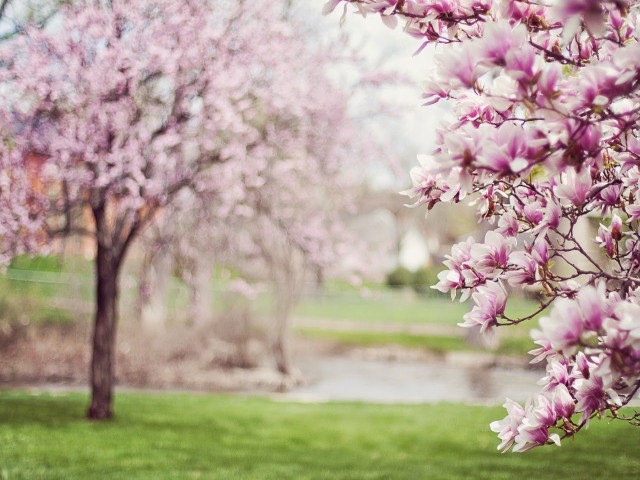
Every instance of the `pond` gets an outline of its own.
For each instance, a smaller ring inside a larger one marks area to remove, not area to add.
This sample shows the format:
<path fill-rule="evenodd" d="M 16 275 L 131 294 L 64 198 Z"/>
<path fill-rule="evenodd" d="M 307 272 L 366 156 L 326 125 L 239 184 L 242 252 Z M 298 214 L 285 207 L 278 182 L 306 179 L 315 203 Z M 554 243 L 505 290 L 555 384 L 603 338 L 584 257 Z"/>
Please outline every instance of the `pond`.
<path fill-rule="evenodd" d="M 544 370 L 533 370 L 518 368 L 480 366 L 440 361 L 395 361 L 355 358 L 337 355 L 316 357 L 299 365 L 306 380 L 304 384 L 278 396 L 284 399 L 302 401 L 360 401 L 386 403 L 462 402 L 490 404 L 502 404 L 507 397 L 521 402 L 541 389 L 536 383 L 544 374 Z"/>

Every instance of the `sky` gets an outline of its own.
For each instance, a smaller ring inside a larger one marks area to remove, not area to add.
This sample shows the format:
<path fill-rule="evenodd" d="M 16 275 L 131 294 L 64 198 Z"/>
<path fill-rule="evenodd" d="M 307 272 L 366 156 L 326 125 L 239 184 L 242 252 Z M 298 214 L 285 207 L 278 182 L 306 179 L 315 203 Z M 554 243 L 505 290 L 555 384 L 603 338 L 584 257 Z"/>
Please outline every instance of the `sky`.
<path fill-rule="evenodd" d="M 450 110 L 444 102 L 430 106 L 422 106 L 422 82 L 428 77 L 433 65 L 435 46 L 429 46 L 414 56 L 422 42 L 403 32 L 401 25 L 392 30 L 373 14 L 365 18 L 349 10 L 342 23 L 342 9 L 340 5 L 333 13 L 325 17 L 318 15 L 318 21 L 330 32 L 342 31 L 347 33 L 351 44 L 373 65 L 381 64 L 384 69 L 408 77 L 407 83 L 386 88 L 382 93 L 385 99 L 400 107 L 396 116 L 380 118 L 380 127 L 392 137 L 391 153 L 395 158 L 395 168 L 388 168 L 389 162 L 382 161 L 379 168 L 371 169 L 368 181 L 374 188 L 398 192 L 411 186 L 409 170 L 418 163 L 416 158 L 417 154 L 430 153 L 435 147 L 436 129 L 440 122 L 450 114 Z M 429 259 L 428 249 L 415 225 L 403 239 L 399 258 L 393 260 L 412 270 L 422 267 Z M 311 10 L 324 3 L 317 0 L 310 0 Z"/>
<path fill-rule="evenodd" d="M 406 188 L 409 184 L 409 169 L 417 164 L 416 155 L 420 153 L 430 153 L 435 145 L 435 130 L 440 121 L 449 112 L 444 104 L 422 107 L 422 81 L 427 78 L 433 63 L 434 46 L 427 47 L 421 53 L 413 55 L 421 45 L 420 41 L 404 33 L 401 25 L 392 30 L 383 24 L 380 19 L 371 15 L 366 18 L 349 11 L 341 25 L 342 8 L 338 7 L 335 11 L 322 20 L 329 29 L 341 29 L 349 35 L 350 41 L 373 65 L 380 64 L 389 71 L 397 72 L 410 80 L 405 85 L 388 88 L 383 92 L 384 98 L 399 106 L 399 114 L 394 117 L 384 119 L 384 129 L 389 132 L 394 140 L 392 148 L 394 153 L 398 158 L 398 167 L 393 178 L 389 177 L 390 172 L 380 171 L 378 178 L 373 177 L 372 182 L 382 188 Z"/>

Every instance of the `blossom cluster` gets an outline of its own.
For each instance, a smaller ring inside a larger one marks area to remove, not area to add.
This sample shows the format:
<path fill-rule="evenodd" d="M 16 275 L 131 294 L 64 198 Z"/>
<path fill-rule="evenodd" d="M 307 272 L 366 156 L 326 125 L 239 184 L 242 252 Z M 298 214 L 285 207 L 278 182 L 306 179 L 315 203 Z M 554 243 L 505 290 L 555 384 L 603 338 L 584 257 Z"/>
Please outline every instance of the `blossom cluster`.
<path fill-rule="evenodd" d="M 186 187 L 206 196 L 217 226 L 231 218 L 249 218 L 261 208 L 276 222 L 286 222 L 291 239 L 302 246 L 316 262 L 327 263 L 332 255 L 330 223 L 336 223 L 339 209 L 315 200 L 324 210 L 311 220 L 294 205 L 321 175 L 335 181 L 323 183 L 324 191 L 347 191 L 337 178 L 356 136 L 347 126 L 346 93 L 324 73 L 333 56 L 300 34 L 301 24 L 281 15 L 287 3 L 280 1 L 261 6 L 221 1 L 143 0 L 131 6 L 119 1 L 108 5 L 64 4 L 58 9 L 55 22 L 45 28 L 30 24 L 0 47 L 0 104 L 0 264 L 12 255 L 37 249 L 51 234 L 86 233 L 93 228 L 83 221 L 82 209 L 109 210 L 113 239 L 104 242 L 116 246 L 135 234 Z"/>
<path fill-rule="evenodd" d="M 537 345 L 535 362 L 547 361 L 547 375 L 541 380 L 542 392 L 523 407 L 509 400 L 505 405 L 508 417 L 491 425 L 501 438 L 500 450 L 523 451 L 542 444 L 556 443 L 584 427 L 592 417 L 606 413 L 616 418 L 624 418 L 618 408 L 628 403 L 640 387 L 639 299 L 640 291 L 640 63 L 640 2 L 634 1 L 406 0 L 345 0 L 328 2 L 327 11 L 342 3 L 362 15 L 377 14 L 392 28 L 400 19 L 406 31 L 426 44 L 440 44 L 434 55 L 434 69 L 424 83 L 424 103 L 450 102 L 456 119 L 439 127 L 435 151 L 419 157 L 420 165 L 411 171 L 413 186 L 404 193 L 415 199 L 414 206 L 470 201 L 488 230 L 482 241 L 470 238 L 453 246 L 435 288 L 474 302 L 461 325 L 488 334 L 498 326 L 518 324 L 542 315 L 539 330 L 533 331 Z M 524 317 L 509 317 L 507 306 L 512 289 L 525 289 L 539 296 L 539 308 Z M 637 424 L 638 415 L 629 415 L 627 420 Z"/>
<path fill-rule="evenodd" d="M 559 444 L 561 436 L 572 435 L 588 424 L 590 417 L 608 409 L 621 419 L 618 409 L 634 395 L 638 388 L 638 372 L 640 368 L 640 306 L 637 295 L 625 300 L 616 292 L 610 292 L 607 296 L 605 286 L 602 282 L 597 288 L 590 286 L 583 287 L 573 299 L 560 298 L 554 303 L 549 316 L 541 317 L 539 330 L 534 330 L 533 334 L 539 347 L 531 352 L 535 357 L 532 362 L 547 361 L 546 374 L 539 383 L 543 385 L 543 391 L 534 399 L 529 401 L 524 407 L 510 400 L 504 403 L 509 415 L 501 421 L 492 423 L 491 427 L 498 435 L 502 442 L 498 448 L 504 451 L 513 446 L 513 451 L 522 451 L 551 442 Z M 579 418 L 574 420 L 574 414 L 580 414 Z"/>

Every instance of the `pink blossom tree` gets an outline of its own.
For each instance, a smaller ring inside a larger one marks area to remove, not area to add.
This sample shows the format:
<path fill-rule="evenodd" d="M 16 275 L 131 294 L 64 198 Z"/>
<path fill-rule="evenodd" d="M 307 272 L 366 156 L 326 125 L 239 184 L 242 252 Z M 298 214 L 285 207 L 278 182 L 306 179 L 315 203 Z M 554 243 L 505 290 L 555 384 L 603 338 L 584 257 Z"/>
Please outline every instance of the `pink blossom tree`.
<path fill-rule="evenodd" d="M 64 5 L 47 28 L 30 27 L 0 48 L 2 110 L 0 114 L 1 152 L 0 222 L 4 256 L 38 246 L 42 239 L 58 234 L 80 233 L 92 236 L 96 242 L 96 304 L 90 380 L 93 394 L 87 417 L 98 420 L 112 416 L 114 373 L 114 344 L 117 322 L 118 278 L 126 253 L 145 226 L 183 189 L 242 192 L 244 185 L 229 184 L 219 168 L 247 170 L 261 157 L 263 131 L 255 126 L 256 120 L 298 108 L 286 95 L 271 103 L 267 79 L 283 55 L 303 37 L 292 35 L 282 16 L 283 1 L 257 7 L 250 2 L 146 0 L 134 3 L 118 2 Z M 79 221 L 90 211 L 91 225 Z M 228 196 L 219 196 L 214 201 L 225 202 Z"/>
<path fill-rule="evenodd" d="M 244 183 L 242 195 L 222 203 L 228 207 L 221 209 L 210 200 L 211 192 L 185 199 L 189 205 L 196 205 L 200 218 L 188 220 L 189 230 L 198 234 L 173 236 L 182 263 L 190 266 L 188 274 L 196 287 L 198 278 L 210 278 L 211 265 L 201 259 L 203 251 L 210 252 L 210 258 L 234 267 L 244 276 L 268 281 L 273 291 L 273 305 L 270 346 L 278 371 L 285 375 L 292 375 L 289 347 L 291 312 L 312 271 L 329 269 L 340 261 L 345 251 L 358 248 L 364 256 L 365 250 L 360 241 L 350 233 L 346 224 L 357 185 L 362 179 L 351 169 L 360 162 L 353 160 L 354 156 L 360 156 L 368 148 L 357 138 L 355 124 L 350 120 L 346 107 L 346 99 L 323 73 L 323 61 L 319 59 L 297 69 L 298 77 L 308 73 L 310 79 L 324 79 L 321 85 L 314 85 L 312 91 L 302 92 L 297 104 L 300 108 L 300 116 L 294 120 L 289 115 L 284 124 L 273 118 L 266 127 L 264 137 L 269 149 L 262 158 L 263 162 L 252 166 L 252 171 L 227 172 L 231 176 L 240 175 L 233 183 Z M 198 274 L 203 267 L 205 275 Z"/>
<path fill-rule="evenodd" d="M 162 271 L 167 253 L 178 263 L 192 294 L 191 320 L 198 323 L 208 313 L 201 300 L 211 301 L 200 290 L 209 291 L 213 265 L 217 263 L 232 267 L 243 277 L 267 281 L 273 292 L 273 306 L 269 331 L 270 345 L 278 372 L 291 376 L 292 368 L 289 351 L 291 312 L 305 284 L 309 285 L 311 272 L 330 269 L 341 262 L 345 251 L 357 251 L 365 264 L 366 248 L 347 226 L 358 186 L 362 184 L 362 169 L 381 156 L 381 147 L 378 142 L 363 138 L 358 132 L 363 123 L 355 119 L 349 103 L 355 90 L 367 89 L 370 111 L 386 111 L 384 102 L 374 100 L 379 86 L 398 80 L 395 76 L 366 74 L 347 82 L 338 80 L 329 74 L 331 67 L 341 66 L 368 70 L 360 58 L 354 56 L 343 40 L 335 39 L 325 45 L 316 45 L 312 48 L 302 43 L 290 42 L 288 50 L 278 52 L 268 76 L 264 81 L 265 95 L 256 100 L 256 107 L 271 114 L 253 119 L 252 125 L 261 132 L 262 144 L 253 150 L 254 162 L 241 164 L 229 162 L 215 167 L 216 175 L 224 179 L 217 187 L 194 191 L 182 196 L 163 212 L 163 218 L 147 238 L 147 256 L 143 270 L 150 273 L 153 265 Z M 150 280 L 141 292 L 142 303 L 156 304 Z M 162 279 L 157 279 L 156 285 L 162 289 Z M 338 44 L 344 49 L 336 53 Z"/>
<path fill-rule="evenodd" d="M 533 336 L 537 345 L 532 362 L 546 362 L 546 375 L 542 380 L 542 392 L 523 406 L 507 399 L 507 418 L 491 424 L 501 441 L 499 450 L 525 451 L 536 446 L 555 443 L 587 426 L 591 418 L 605 415 L 640 425 L 640 414 L 621 410 L 640 390 L 640 160 L 640 50 L 638 25 L 640 4 L 634 0 L 597 1 L 593 0 L 330 0 L 325 7 L 327 14 L 343 3 L 345 15 L 352 8 L 361 15 L 377 14 L 392 29 L 401 20 L 404 30 L 422 42 L 418 50 L 435 43 L 434 69 L 424 83 L 426 105 L 449 100 L 457 118 L 439 129 L 436 150 L 419 158 L 421 165 L 412 170 L 413 187 L 405 193 L 416 200 L 414 206 L 474 200 L 480 218 L 491 227 L 483 241 L 466 240 L 454 246 L 436 288 L 472 300 L 473 306 L 460 325 L 489 334 L 497 327 L 519 324 L 543 314 Z M 509 288 L 533 288 L 540 292 L 539 309 L 516 319 L 505 314 Z M 601 222 L 596 238 L 584 239 L 577 233 L 581 225 L 593 220 Z"/>

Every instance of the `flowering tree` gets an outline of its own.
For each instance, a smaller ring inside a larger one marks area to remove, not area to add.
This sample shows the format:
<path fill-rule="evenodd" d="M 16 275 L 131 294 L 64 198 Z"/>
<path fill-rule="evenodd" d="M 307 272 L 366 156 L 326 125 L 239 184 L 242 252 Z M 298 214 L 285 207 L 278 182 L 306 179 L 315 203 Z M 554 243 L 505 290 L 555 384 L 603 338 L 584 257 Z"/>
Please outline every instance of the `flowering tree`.
<path fill-rule="evenodd" d="M 273 120 L 265 133 L 265 143 L 270 149 L 249 176 L 246 171 L 236 182 L 245 182 L 244 195 L 226 204 L 234 207 L 230 210 L 221 210 L 207 200 L 208 194 L 190 200 L 200 206 L 199 212 L 209 218 L 198 220 L 193 227 L 199 234 L 177 238 L 182 261 L 192 266 L 191 275 L 197 279 L 199 267 L 208 268 L 199 258 L 202 252 L 215 249 L 219 260 L 236 267 L 241 274 L 268 280 L 273 288 L 272 350 L 278 371 L 288 376 L 292 373 L 288 344 L 289 340 L 291 311 L 308 278 L 309 270 L 328 269 L 341 259 L 345 249 L 358 247 L 364 253 L 361 243 L 350 235 L 345 224 L 346 211 L 351 205 L 356 179 L 353 175 L 345 174 L 354 163 L 352 159 L 358 149 L 358 139 L 346 111 L 346 100 L 326 78 L 322 86 L 314 86 L 312 91 L 302 92 L 298 102 L 300 117 L 296 119 L 293 132 L 291 118 L 283 125 Z M 298 70 L 298 78 L 306 72 L 311 80 L 323 78 L 323 62 L 319 59 Z M 202 245 L 202 239 L 210 239 L 209 245 Z"/>
<path fill-rule="evenodd" d="M 365 67 L 348 52 L 336 54 L 337 39 L 330 47 L 291 42 L 287 51 L 270 52 L 274 56 L 269 76 L 263 79 L 265 94 L 255 100 L 257 108 L 271 113 L 252 120 L 252 125 L 261 132 L 262 144 L 254 149 L 251 163 L 242 164 L 229 162 L 217 166 L 212 171 L 221 180 L 215 188 L 190 192 L 181 196 L 168 208 L 147 237 L 146 260 L 142 271 L 151 273 L 152 267 L 170 274 L 164 258 L 169 253 L 177 263 L 192 294 L 191 319 L 196 324 L 207 312 L 201 300 L 211 301 L 201 290 L 209 291 L 212 267 L 216 262 L 230 266 L 247 278 L 267 280 L 273 288 L 273 315 L 270 331 L 272 351 L 279 371 L 288 376 L 292 371 L 289 352 L 290 313 L 311 272 L 330 268 L 342 260 L 345 250 L 357 250 L 364 259 L 365 251 L 361 241 L 349 233 L 346 223 L 357 187 L 361 182 L 361 168 L 367 165 L 367 160 L 381 155 L 376 143 L 364 139 L 358 134 L 349 103 L 351 87 L 330 77 L 328 70 L 339 62 Z M 369 87 L 369 93 L 395 78 L 365 75 L 350 81 L 360 88 Z M 156 307 L 152 275 L 143 272 L 142 278 L 149 278 L 141 292 L 143 311 L 149 306 Z M 303 27 L 292 18 L 288 35 L 295 36 Z M 369 104 L 384 109 L 369 96 Z M 162 280 L 156 277 L 156 287 L 162 288 Z M 231 286 L 247 285 L 237 281 Z"/>
<path fill-rule="evenodd" d="M 96 419 L 111 417 L 114 374 L 113 353 L 117 318 L 118 276 L 129 246 L 151 220 L 184 188 L 241 191 L 243 186 L 225 184 L 226 178 L 215 173 L 215 165 L 226 164 L 239 170 L 251 167 L 262 146 L 262 131 L 255 126 L 255 118 L 270 118 L 274 106 L 280 112 L 297 107 L 282 96 L 278 105 L 257 101 L 269 96 L 265 81 L 278 58 L 301 37 L 291 37 L 281 16 L 282 2 L 273 2 L 258 9 L 249 2 L 146 0 L 134 3 L 108 2 L 108 6 L 77 4 L 61 6 L 57 22 L 44 29 L 32 27 L 0 48 L 3 108 L 0 113 L 1 153 L 0 221 L 4 255 L 38 246 L 39 240 L 55 234 L 82 233 L 96 238 L 96 305 L 91 372 L 92 400 L 87 416 Z M 93 222 L 89 226 L 78 221 L 89 211 Z"/>
<path fill-rule="evenodd" d="M 324 9 L 329 12 L 344 1 L 345 14 L 350 3 L 361 15 L 378 14 L 389 27 L 403 20 L 405 31 L 427 44 L 438 44 L 434 70 L 424 84 L 426 104 L 450 99 L 455 107 L 456 121 L 440 128 L 435 152 L 419 157 L 420 165 L 411 172 L 414 187 L 406 193 L 428 209 L 441 202 L 459 202 L 470 196 L 490 229 L 481 243 L 470 239 L 454 246 L 436 288 L 474 302 L 462 325 L 488 334 L 497 327 L 521 323 L 544 313 L 533 335 L 538 347 L 532 362 L 547 362 L 542 392 L 523 406 L 507 399 L 508 417 L 490 425 L 501 440 L 499 450 L 524 451 L 540 445 L 555 443 L 587 426 L 591 418 L 605 414 L 639 425 L 640 415 L 620 412 L 640 389 L 640 143 L 638 139 L 640 100 L 639 2 L 632 0 L 599 1 L 591 0 L 542 1 L 498 0 L 331 0 Z M 537 289 L 540 293 L 540 307 L 521 319 L 505 315 L 508 287 Z M 581 222 L 600 221 L 597 237 L 585 239 L 577 235 Z"/>

